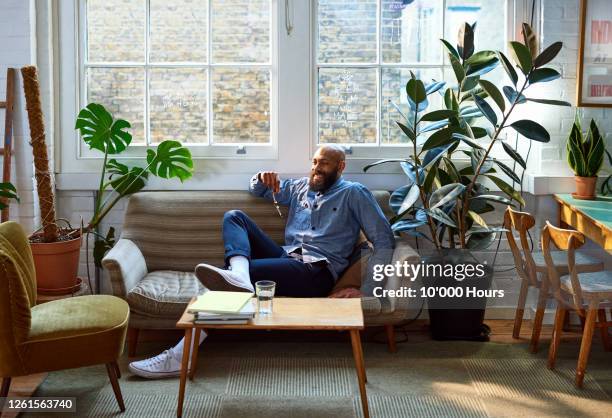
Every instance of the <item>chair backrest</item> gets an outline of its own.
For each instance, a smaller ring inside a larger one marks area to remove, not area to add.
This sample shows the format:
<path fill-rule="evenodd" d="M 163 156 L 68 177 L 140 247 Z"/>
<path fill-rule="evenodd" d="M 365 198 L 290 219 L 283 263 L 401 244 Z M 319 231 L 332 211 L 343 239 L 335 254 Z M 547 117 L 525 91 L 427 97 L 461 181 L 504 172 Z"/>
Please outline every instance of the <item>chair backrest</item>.
<path fill-rule="evenodd" d="M 536 266 L 532 256 L 528 240 L 528 230 L 532 228 L 535 224 L 535 219 L 531 214 L 513 210 L 509 205 L 504 214 L 504 228 L 507 229 L 506 235 L 515 263 L 516 268 L 519 275 L 523 280 L 527 280 L 533 286 L 537 286 L 537 277 Z M 520 241 L 521 248 L 518 247 L 514 237 L 514 231 L 518 232 Z"/>
<path fill-rule="evenodd" d="M 547 221 L 545 226 L 542 231 L 542 249 L 547 267 L 548 279 L 556 299 L 561 303 L 567 303 L 562 293 L 559 271 L 553 260 L 551 253 L 551 240 L 559 250 L 567 251 L 568 259 L 568 266 L 571 285 L 570 293 L 572 294 L 574 303 L 574 309 L 578 310 L 582 309 L 582 291 L 575 266 L 575 250 L 580 247 L 585 243 L 585 235 L 578 231 L 563 229 L 554 226 Z"/>
<path fill-rule="evenodd" d="M 217 266 L 224 266 L 224 252 L 221 227 L 224 212 L 234 209 L 240 209 L 253 218 L 260 228 L 279 244 L 284 244 L 284 235 L 286 219 L 286 208 L 280 207 L 285 216 L 280 218 L 271 202 L 253 196 L 245 191 L 174 191 L 170 192 L 140 192 L 130 196 L 120 237 L 132 240 L 140 249 L 145 259 L 148 271 L 164 270 L 193 271 L 196 265 L 204 261 Z M 388 202 L 389 198 L 388 192 L 373 192 L 384 213 L 389 214 Z"/>
<path fill-rule="evenodd" d="M 25 373 L 19 354 L 19 345 L 27 340 L 31 324 L 31 308 L 36 302 L 36 287 L 35 270 L 31 250 L 25 233 L 20 225 L 15 222 L 0 223 L 0 376 L 9 376 Z"/>

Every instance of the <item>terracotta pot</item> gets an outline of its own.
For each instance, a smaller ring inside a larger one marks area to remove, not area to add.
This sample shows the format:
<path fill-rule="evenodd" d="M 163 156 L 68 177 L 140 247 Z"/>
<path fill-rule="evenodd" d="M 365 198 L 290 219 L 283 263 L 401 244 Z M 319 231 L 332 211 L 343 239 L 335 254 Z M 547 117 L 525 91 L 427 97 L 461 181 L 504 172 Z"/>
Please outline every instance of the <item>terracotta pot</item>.
<path fill-rule="evenodd" d="M 81 235 L 73 239 L 51 243 L 45 243 L 31 242 L 30 245 L 32 250 L 36 272 L 37 286 L 40 293 L 51 292 L 56 294 L 61 293 L 71 293 L 77 284 L 77 278 L 79 262 L 79 256 L 81 244 Z M 65 292 L 61 291 L 65 288 Z"/>
<path fill-rule="evenodd" d="M 577 199 L 591 200 L 595 199 L 596 192 L 595 191 L 596 187 L 597 177 L 585 177 L 575 176 L 576 188 L 576 193 L 573 194 L 573 197 Z"/>

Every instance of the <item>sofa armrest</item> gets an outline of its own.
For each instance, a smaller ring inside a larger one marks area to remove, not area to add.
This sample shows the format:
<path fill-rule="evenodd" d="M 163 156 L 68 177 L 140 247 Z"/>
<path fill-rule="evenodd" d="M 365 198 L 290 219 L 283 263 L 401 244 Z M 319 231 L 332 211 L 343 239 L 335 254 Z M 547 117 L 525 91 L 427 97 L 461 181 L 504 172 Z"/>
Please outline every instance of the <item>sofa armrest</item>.
<path fill-rule="evenodd" d="M 402 237 L 395 237 L 395 248 L 393 253 L 392 264 L 408 262 L 409 263 L 416 263 L 420 262 L 420 256 L 414 249 L 406 238 Z M 404 286 L 409 286 L 411 282 L 407 279 L 403 277 L 399 277 L 395 276 L 388 277 L 385 286 L 385 290 L 397 290 Z M 388 297 L 391 310 L 395 311 L 399 309 L 407 309 L 410 301 L 408 297 L 400 297 L 394 298 Z"/>
<path fill-rule="evenodd" d="M 126 299 L 129 291 L 133 289 L 148 272 L 145 260 L 140 250 L 133 241 L 126 239 L 120 239 L 102 260 L 103 267 L 109 272 L 112 290 L 113 295 Z"/>

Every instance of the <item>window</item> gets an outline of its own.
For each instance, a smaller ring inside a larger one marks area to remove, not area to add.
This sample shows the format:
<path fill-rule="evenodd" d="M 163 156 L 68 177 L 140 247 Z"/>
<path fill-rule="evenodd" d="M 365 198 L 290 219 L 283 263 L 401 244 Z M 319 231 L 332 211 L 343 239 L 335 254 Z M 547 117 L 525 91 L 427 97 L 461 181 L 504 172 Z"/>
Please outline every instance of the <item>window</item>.
<path fill-rule="evenodd" d="M 424 81 L 454 79 L 440 37 L 455 42 L 458 29 L 463 22 L 477 22 L 476 49 L 505 49 L 507 34 L 507 6 L 503 0 L 318 0 L 316 15 L 316 104 L 318 143 L 339 143 L 357 147 L 370 146 L 366 155 L 372 155 L 372 147 L 400 145 L 408 140 L 394 122 L 402 118 L 397 108 L 407 112 L 405 88 L 411 71 Z M 443 105 L 438 97 L 432 108 Z"/>
<path fill-rule="evenodd" d="M 236 155 L 236 145 L 271 145 L 273 141 L 272 128 L 273 65 L 272 8 L 269 0 L 84 0 L 81 6 L 82 19 L 81 40 L 81 107 L 90 102 L 102 102 L 114 115 L 132 122 L 133 145 L 155 145 L 166 139 L 175 139 L 191 146 L 195 156 L 210 156 L 215 154 L 203 149 L 235 145 L 228 155 Z"/>

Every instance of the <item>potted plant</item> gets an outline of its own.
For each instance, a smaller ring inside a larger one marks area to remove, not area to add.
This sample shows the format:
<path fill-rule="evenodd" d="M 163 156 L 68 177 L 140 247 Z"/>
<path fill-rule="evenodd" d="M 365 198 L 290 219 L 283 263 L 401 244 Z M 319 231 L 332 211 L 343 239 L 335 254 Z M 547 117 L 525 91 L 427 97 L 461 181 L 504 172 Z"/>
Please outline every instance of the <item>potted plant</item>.
<path fill-rule="evenodd" d="M 114 246 L 115 240 L 113 226 L 104 234 L 98 233 L 98 227 L 101 222 L 119 200 L 126 196 L 140 191 L 146 184 L 149 174 L 166 179 L 177 178 L 182 182 L 192 176 L 193 164 L 190 151 L 177 141 L 171 140 L 166 140 L 160 143 L 156 149 L 147 149 L 146 161 L 147 165 L 143 167 L 126 165 L 108 156 L 120 154 L 129 147 L 133 136 L 125 130 L 132 126 L 126 120 L 120 119 L 115 120 L 102 104 L 90 103 L 79 112 L 75 127 L 79 131 L 84 142 L 92 149 L 96 149 L 104 154 L 98 190 L 94 204 L 94 212 L 91 218 L 83 228 L 85 235 L 93 234 L 95 238 L 93 253 L 95 266 L 101 267 L 101 261 L 105 254 Z M 87 273 L 90 283 L 89 262 L 87 262 Z M 89 251 L 85 252 L 89 257 Z"/>
<path fill-rule="evenodd" d="M 68 222 L 66 227 L 59 227 L 55 211 L 55 198 L 49 169 L 39 85 L 36 67 L 30 66 L 21 69 L 29 121 L 42 226 L 29 237 L 37 275 L 38 292 L 59 294 L 72 292 L 80 286 L 77 275 L 82 236 L 92 234 L 96 235 L 94 253 L 98 261 L 114 243 L 114 229 L 110 229 L 105 236 L 95 230 L 103 218 L 122 197 L 138 191 L 144 187 L 149 173 L 164 178 L 178 177 L 182 181 L 192 176 L 193 165 L 190 152 L 177 141 L 164 141 L 155 149 L 148 149 L 146 157 L 147 164 L 145 168 L 128 166 L 108 157 L 123 152 L 130 144 L 133 136 L 126 130 L 131 127 L 130 123 L 122 119 L 114 120 L 112 115 L 100 104 L 92 103 L 79 112 L 75 128 L 79 130 L 84 141 L 88 146 L 105 153 L 94 213 L 91 219 L 79 228 L 73 228 Z"/>
<path fill-rule="evenodd" d="M 396 106 L 404 120 L 396 122 L 413 146 L 406 157 L 378 161 L 365 167 L 365 171 L 380 164 L 399 163 L 407 178 L 407 184 L 392 192 L 390 204 L 396 214 L 391 220 L 392 228 L 396 233 L 405 233 L 430 241 L 436 252 L 428 262 L 467 263 L 472 251 L 484 249 L 491 245 L 503 228 L 488 226 L 481 214 L 495 210 L 493 204 L 514 205 L 513 200 L 523 207 L 524 201 L 515 185 L 522 185 L 522 176 L 517 175 L 517 165 L 526 170 L 526 162 L 512 146 L 502 140 L 502 132 L 511 129 L 531 141 L 548 142 L 551 138 L 545 128 L 536 122 L 528 119 L 514 120 L 511 116 L 517 107 L 529 101 L 549 105 L 572 106 L 562 101 L 527 97 L 526 93 L 533 84 L 548 82 L 561 77 L 557 71 L 544 65 L 552 61 L 561 49 L 561 42 L 554 43 L 539 54 L 535 36 L 528 24 L 523 24 L 524 42 L 509 42 L 514 66 L 502 51 L 475 51 L 473 42 L 475 26 L 465 23 L 459 31 L 457 47 L 443 39 L 456 80 L 448 87 L 445 82 L 434 80 L 427 84 L 412 75 L 406 86 L 408 108 L 406 112 Z M 461 321 L 460 310 L 429 312 L 432 329 L 453 322 Z M 511 83 L 501 89 L 483 77 L 501 63 Z M 478 331 L 483 319 L 486 298 L 482 299 L 480 309 L 464 310 L 463 323 L 469 322 L 475 324 L 469 329 Z M 430 95 L 438 92 L 444 96 L 444 108 L 427 112 Z M 495 144 L 500 144 L 513 163 L 511 167 L 491 154 Z M 491 193 L 485 179 L 501 190 L 507 197 Z M 457 152 L 468 157 L 469 163 L 462 163 L 453 157 Z M 483 286 L 491 282 L 492 270 L 489 265 Z M 484 126 L 475 125 L 484 120 Z"/>
<path fill-rule="evenodd" d="M 593 118 L 591 119 L 588 132 L 585 136 L 583 133 L 578 115 L 577 113 L 567 143 L 567 160 L 570 167 L 575 174 L 576 192 L 571 194 L 575 199 L 595 200 L 596 190 L 597 175 L 603 164 L 605 148 L 604 139 L 600 132 Z"/>
<path fill-rule="evenodd" d="M 69 292 L 74 289 L 77 281 L 78 262 L 81 243 L 81 231 L 70 226 L 60 228 L 55 212 L 55 201 L 46 143 L 44 121 L 42 110 L 37 70 L 35 66 L 28 66 L 21 69 L 28 116 L 33 154 L 37 190 L 42 226 L 29 237 L 37 275 L 37 287 L 40 292 Z"/>

